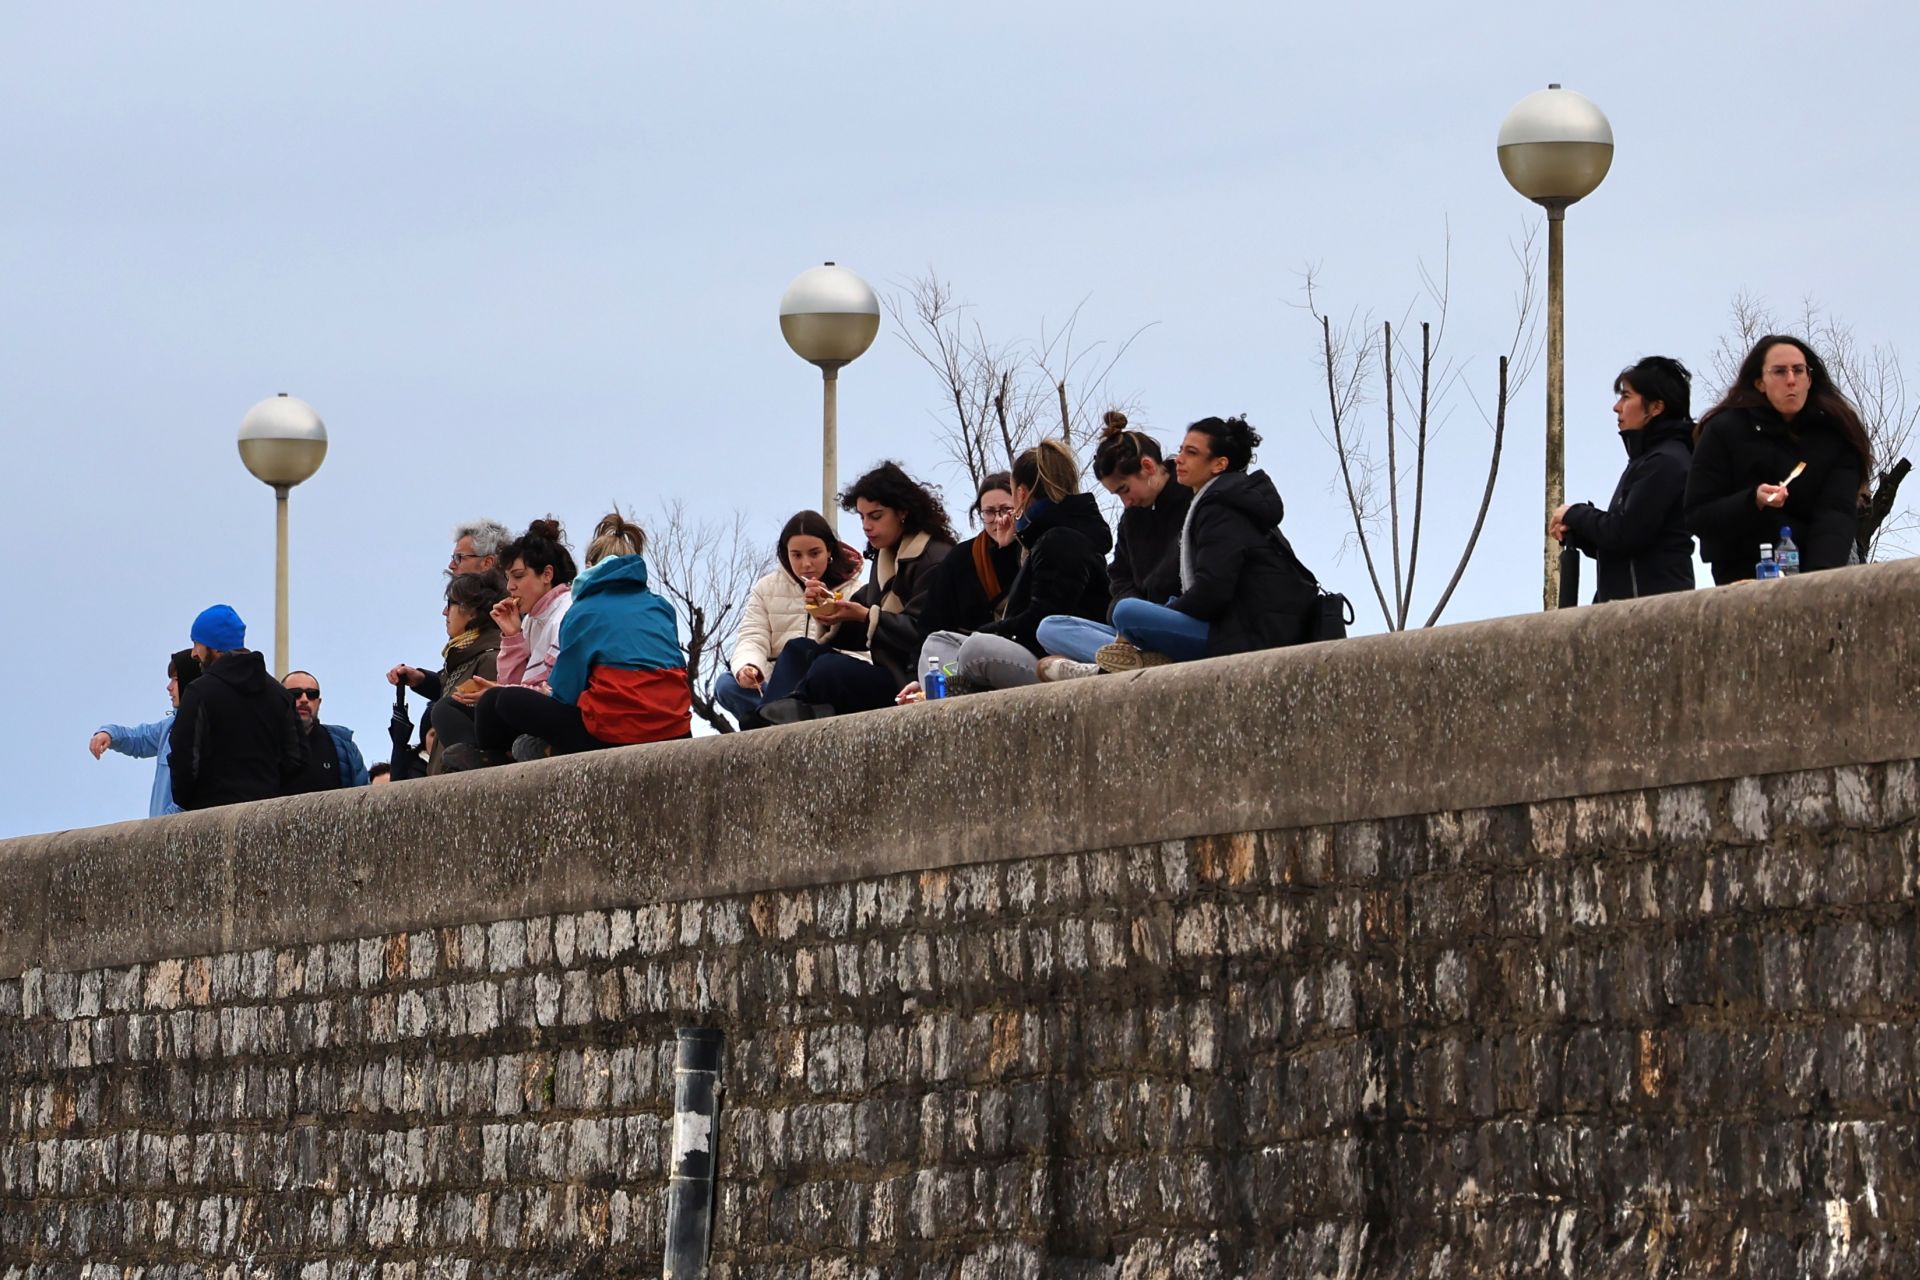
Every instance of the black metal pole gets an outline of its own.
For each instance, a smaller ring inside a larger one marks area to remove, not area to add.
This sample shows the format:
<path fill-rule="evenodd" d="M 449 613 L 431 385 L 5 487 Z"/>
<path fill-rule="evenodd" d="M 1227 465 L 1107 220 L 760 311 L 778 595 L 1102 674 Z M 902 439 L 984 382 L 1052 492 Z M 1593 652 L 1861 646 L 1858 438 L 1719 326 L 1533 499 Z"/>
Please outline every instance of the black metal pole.
<path fill-rule="evenodd" d="M 675 1110 L 663 1280 L 702 1280 L 706 1275 L 714 1205 L 716 1121 L 720 1090 L 720 1057 L 724 1033 L 710 1028 L 680 1028 L 677 1033 Z"/>

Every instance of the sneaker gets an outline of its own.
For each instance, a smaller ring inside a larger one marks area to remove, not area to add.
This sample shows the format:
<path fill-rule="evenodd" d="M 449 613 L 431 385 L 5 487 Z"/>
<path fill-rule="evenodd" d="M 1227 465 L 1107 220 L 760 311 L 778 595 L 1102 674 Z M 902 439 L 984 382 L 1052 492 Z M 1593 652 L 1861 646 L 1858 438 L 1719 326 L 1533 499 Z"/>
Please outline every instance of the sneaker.
<path fill-rule="evenodd" d="M 1170 664 L 1171 660 L 1163 654 L 1140 649 L 1126 639 L 1119 639 L 1098 649 L 1095 656 L 1096 664 L 1102 672 L 1113 672 L 1128 671 Z"/>
<path fill-rule="evenodd" d="M 470 743 L 458 743 L 445 748 L 441 753 L 440 760 L 442 772 L 459 772 L 496 766 L 511 762 L 512 756 L 502 753 L 482 751 L 477 745 Z"/>
<path fill-rule="evenodd" d="M 1036 667 L 1038 678 L 1044 682 L 1055 682 L 1093 676 L 1102 673 L 1102 669 L 1097 662 L 1079 662 L 1063 656 L 1050 655 L 1039 660 Z"/>
<path fill-rule="evenodd" d="M 515 739 L 510 753 L 513 760 L 517 762 L 529 762 L 549 758 L 553 753 L 551 745 L 544 740 L 530 734 L 521 734 Z"/>

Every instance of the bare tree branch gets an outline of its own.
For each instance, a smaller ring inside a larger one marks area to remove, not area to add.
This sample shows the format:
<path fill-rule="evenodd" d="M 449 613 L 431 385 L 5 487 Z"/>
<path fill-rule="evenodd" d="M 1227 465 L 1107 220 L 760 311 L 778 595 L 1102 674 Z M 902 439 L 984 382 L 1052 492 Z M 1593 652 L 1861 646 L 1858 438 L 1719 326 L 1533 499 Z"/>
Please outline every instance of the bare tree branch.
<path fill-rule="evenodd" d="M 735 728 L 714 699 L 713 690 L 732 647 L 751 586 L 768 569 L 771 558 L 750 539 L 748 517 L 737 510 L 729 521 L 695 521 L 682 500 L 673 499 L 651 521 L 648 556 L 654 588 L 674 604 L 683 629 L 687 680 L 694 712 L 718 732 L 732 732 Z"/>

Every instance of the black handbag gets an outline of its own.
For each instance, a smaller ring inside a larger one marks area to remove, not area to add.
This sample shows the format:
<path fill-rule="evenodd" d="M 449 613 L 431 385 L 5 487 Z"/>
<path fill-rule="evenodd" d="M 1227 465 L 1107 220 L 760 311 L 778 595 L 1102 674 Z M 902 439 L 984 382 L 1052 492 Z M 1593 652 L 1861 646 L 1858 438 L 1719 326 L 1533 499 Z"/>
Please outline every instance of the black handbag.
<path fill-rule="evenodd" d="M 1308 643 L 1347 638 L 1347 628 L 1356 620 L 1352 604 L 1344 594 L 1329 592 L 1323 588 L 1318 588 L 1316 606 L 1309 620 Z"/>

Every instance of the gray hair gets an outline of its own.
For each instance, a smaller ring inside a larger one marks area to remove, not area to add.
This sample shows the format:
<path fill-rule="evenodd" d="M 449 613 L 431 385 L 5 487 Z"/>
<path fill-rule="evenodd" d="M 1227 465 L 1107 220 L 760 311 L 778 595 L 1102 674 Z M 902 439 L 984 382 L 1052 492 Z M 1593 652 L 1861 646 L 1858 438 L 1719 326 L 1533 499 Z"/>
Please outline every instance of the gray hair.
<path fill-rule="evenodd" d="M 497 556 L 512 540 L 512 535 L 504 526 L 493 520 L 482 519 L 459 524 L 454 528 L 453 539 L 456 544 L 461 538 L 472 538 L 474 553 L 479 556 Z"/>

